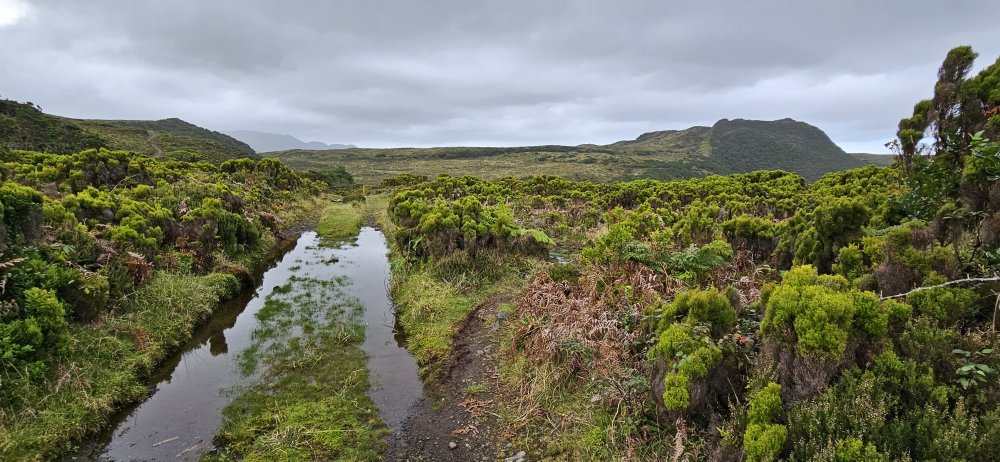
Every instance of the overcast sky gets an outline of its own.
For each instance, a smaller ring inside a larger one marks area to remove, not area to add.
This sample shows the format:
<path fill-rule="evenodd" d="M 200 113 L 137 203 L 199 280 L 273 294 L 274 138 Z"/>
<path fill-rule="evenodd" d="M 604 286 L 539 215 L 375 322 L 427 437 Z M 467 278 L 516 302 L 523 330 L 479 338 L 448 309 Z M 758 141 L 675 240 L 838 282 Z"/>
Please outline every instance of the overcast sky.
<path fill-rule="evenodd" d="M 721 118 L 776 119 L 790 117 L 817 125 L 847 151 L 879 152 L 917 100 L 930 96 L 941 60 L 951 47 L 970 43 L 980 54 L 977 71 L 1000 56 L 1000 1 L 741 1 L 431 0 L 294 1 L 248 0 L 0 0 L 0 96 L 41 105 L 46 112 L 82 118 L 151 119 L 177 117 L 214 130 L 248 129 L 291 134 L 303 139 L 368 146 L 496 145 L 609 143 L 650 131 L 711 124 Z"/>

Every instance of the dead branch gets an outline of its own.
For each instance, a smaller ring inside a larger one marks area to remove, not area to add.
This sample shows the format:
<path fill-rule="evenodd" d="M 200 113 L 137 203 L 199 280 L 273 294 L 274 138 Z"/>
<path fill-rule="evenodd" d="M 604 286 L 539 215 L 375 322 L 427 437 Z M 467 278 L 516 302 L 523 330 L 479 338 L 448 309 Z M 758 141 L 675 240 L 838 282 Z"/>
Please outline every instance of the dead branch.
<path fill-rule="evenodd" d="M 940 288 L 955 285 L 967 283 L 995 282 L 1000 281 L 1000 276 L 996 276 L 992 277 L 969 278 L 950 281 L 937 285 L 920 287 L 907 292 L 895 295 L 879 297 L 883 300 L 898 298 L 905 298 L 911 294 L 919 291 Z"/>

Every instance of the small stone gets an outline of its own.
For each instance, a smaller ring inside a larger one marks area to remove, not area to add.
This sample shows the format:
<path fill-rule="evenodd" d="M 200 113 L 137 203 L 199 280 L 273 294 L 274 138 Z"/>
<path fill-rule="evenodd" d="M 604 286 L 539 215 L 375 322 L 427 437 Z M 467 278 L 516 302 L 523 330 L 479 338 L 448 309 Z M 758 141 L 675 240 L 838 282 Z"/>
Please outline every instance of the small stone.
<path fill-rule="evenodd" d="M 448 447 L 453 450 L 457 448 L 458 446 L 458 444 L 453 441 L 451 442 L 449 442 Z"/>
<path fill-rule="evenodd" d="M 519 452 L 512 456 L 505 458 L 505 462 L 523 462 L 526 455 L 525 451 L 519 451 Z"/>
<path fill-rule="evenodd" d="M 504 311 L 498 311 L 496 315 L 497 320 L 505 320 L 509 318 L 509 313 L 508 313 Z"/>

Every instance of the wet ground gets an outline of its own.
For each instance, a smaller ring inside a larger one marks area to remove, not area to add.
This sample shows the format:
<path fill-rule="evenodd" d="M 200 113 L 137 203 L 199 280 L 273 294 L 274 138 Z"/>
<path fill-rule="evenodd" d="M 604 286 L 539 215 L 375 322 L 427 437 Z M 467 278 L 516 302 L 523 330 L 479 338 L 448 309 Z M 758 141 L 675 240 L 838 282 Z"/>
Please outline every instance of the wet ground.
<path fill-rule="evenodd" d="M 116 416 L 110 430 L 88 444 L 70 460 L 110 460 L 119 461 L 164 460 L 179 461 L 196 460 L 212 448 L 211 440 L 222 424 L 222 409 L 232 398 L 225 393 L 254 378 L 242 375 L 236 361 L 238 354 L 251 343 L 251 335 L 258 323 L 255 316 L 275 287 L 283 286 L 294 276 L 323 279 L 347 278 L 344 294 L 363 304 L 366 337 L 362 347 L 367 354 L 372 386 L 370 394 L 387 426 L 395 433 L 399 433 L 411 407 L 421 398 L 423 390 L 414 359 L 404 348 L 405 339 L 396 327 L 392 304 L 387 291 L 390 273 L 386 240 L 380 231 L 366 226 L 355 240 L 331 243 L 321 242 L 314 232 L 306 232 L 298 239 L 293 248 L 279 257 L 274 265 L 257 278 L 260 284 L 224 304 L 181 351 L 166 361 L 151 378 L 151 396 L 145 402 L 124 410 Z"/>

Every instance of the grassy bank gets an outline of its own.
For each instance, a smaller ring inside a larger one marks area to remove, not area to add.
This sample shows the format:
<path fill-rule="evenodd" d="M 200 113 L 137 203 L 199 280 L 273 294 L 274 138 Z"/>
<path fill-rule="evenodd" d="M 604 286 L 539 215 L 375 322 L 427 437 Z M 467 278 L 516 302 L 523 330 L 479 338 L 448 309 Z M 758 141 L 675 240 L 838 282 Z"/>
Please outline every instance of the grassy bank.
<path fill-rule="evenodd" d="M 205 276 L 182 275 L 163 272 L 157 274 L 149 284 L 133 294 L 118 315 L 105 317 L 101 323 L 71 326 L 75 346 L 59 366 L 57 374 L 47 387 L 34 389 L 24 402 L 32 403 L 15 415 L 3 415 L 0 424 L 0 444 L 5 460 L 18 461 L 49 460 L 56 455 L 72 449 L 72 443 L 106 424 L 108 416 L 121 406 L 144 398 L 148 392 L 144 379 L 159 362 L 189 339 L 195 326 L 210 315 L 221 300 L 231 297 L 239 290 L 240 284 L 234 275 L 216 273 Z"/>
<path fill-rule="evenodd" d="M 525 282 L 525 278 L 537 261 L 514 255 L 507 255 L 496 252 L 480 252 L 476 257 L 461 251 L 433 262 L 421 264 L 404 264 L 397 258 L 390 290 L 397 309 L 397 316 L 408 336 L 408 349 L 415 356 L 424 376 L 435 370 L 439 360 L 445 357 L 451 349 L 453 333 L 458 325 L 480 304 L 492 295 L 498 293 L 516 293 Z"/>

